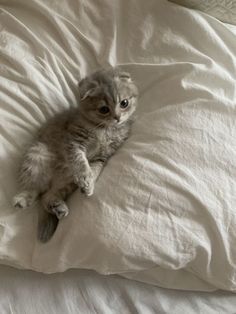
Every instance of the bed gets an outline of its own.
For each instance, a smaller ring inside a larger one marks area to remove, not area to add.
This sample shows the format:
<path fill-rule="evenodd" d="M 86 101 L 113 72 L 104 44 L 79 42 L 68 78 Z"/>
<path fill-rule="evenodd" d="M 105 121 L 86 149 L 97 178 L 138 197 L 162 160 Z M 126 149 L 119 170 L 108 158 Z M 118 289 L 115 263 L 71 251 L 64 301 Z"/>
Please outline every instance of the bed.
<path fill-rule="evenodd" d="M 235 109 L 236 81 L 236 28 L 233 15 L 224 13 L 221 22 L 219 11 L 214 12 L 214 16 L 194 10 L 164 0 L 154 1 L 77 1 L 73 0 L 55 1 L 11 1 L 0 1 L 0 127 L 1 131 L 0 146 L 0 259 L 1 263 L 0 308 L 2 313 L 184 313 L 233 313 L 236 303 L 236 253 L 234 245 L 236 238 L 235 190 L 236 156 L 236 113 Z M 78 105 L 78 80 L 99 67 L 118 66 L 130 72 L 139 86 L 140 95 L 136 121 L 129 139 L 109 162 L 98 181 L 94 196 L 86 200 L 79 192 L 75 192 L 68 202 L 72 212 L 59 226 L 55 235 L 49 243 L 43 245 L 36 240 L 39 205 L 29 210 L 16 211 L 10 203 L 17 190 L 16 175 L 23 149 L 43 122 L 64 108 Z"/>
<path fill-rule="evenodd" d="M 146 313 L 170 313 L 181 314 L 184 312 L 191 313 L 207 313 L 211 314 L 220 313 L 234 313 L 236 304 L 235 294 L 222 291 L 218 291 L 213 293 L 185 291 L 166 289 L 122 278 L 118 276 L 103 276 L 91 271 L 79 270 L 70 270 L 64 273 L 48 275 L 30 271 L 20 271 L 10 267 L 2 266 L 0 270 L 1 281 L 0 290 L 0 307 L 1 313 L 25 313 L 46 314 L 50 313 L 54 314 L 71 313 Z"/>

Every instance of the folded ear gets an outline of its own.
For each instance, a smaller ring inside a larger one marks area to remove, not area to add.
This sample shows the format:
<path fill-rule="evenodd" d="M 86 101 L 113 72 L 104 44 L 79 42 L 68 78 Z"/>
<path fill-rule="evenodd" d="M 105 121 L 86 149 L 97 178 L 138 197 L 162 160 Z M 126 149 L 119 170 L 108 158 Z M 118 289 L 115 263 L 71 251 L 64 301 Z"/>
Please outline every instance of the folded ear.
<path fill-rule="evenodd" d="M 131 81 L 131 77 L 130 73 L 126 72 L 120 72 L 119 75 L 120 79 L 128 81 Z"/>
<path fill-rule="evenodd" d="M 81 80 L 78 85 L 79 89 L 80 99 L 83 100 L 89 96 L 91 96 L 95 94 L 98 87 L 98 82 L 87 79 L 89 78 L 85 78 Z"/>
<path fill-rule="evenodd" d="M 121 71 L 122 72 L 118 72 L 116 76 L 119 79 L 126 82 L 130 82 L 132 81 L 130 73 Z"/>

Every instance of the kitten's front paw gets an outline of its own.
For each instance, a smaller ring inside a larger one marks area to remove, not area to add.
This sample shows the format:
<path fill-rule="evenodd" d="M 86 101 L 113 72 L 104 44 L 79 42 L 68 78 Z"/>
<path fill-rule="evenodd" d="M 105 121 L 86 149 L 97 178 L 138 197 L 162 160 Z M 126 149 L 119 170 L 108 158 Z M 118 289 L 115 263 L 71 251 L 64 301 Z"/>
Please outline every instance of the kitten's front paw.
<path fill-rule="evenodd" d="M 77 177 L 75 179 L 76 184 L 78 185 L 82 193 L 86 195 L 86 196 L 90 196 L 93 194 L 94 190 L 94 180 L 92 171 L 90 170 L 85 173 L 81 174 Z"/>

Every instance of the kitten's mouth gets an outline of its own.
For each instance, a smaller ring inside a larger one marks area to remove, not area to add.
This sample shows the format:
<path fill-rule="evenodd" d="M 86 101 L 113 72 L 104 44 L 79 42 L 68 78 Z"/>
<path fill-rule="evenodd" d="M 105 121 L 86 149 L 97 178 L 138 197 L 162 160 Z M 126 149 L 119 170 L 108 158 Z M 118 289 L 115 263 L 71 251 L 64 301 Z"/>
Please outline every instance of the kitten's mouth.
<path fill-rule="evenodd" d="M 124 124 L 124 120 L 118 120 L 120 121 L 114 120 L 113 119 L 108 121 L 107 121 L 99 124 L 100 127 L 106 127 L 104 128 L 109 127 L 114 127 L 122 124 L 123 122 Z"/>
<path fill-rule="evenodd" d="M 113 120 L 112 124 L 113 126 L 120 125 L 125 121 L 121 120 Z"/>

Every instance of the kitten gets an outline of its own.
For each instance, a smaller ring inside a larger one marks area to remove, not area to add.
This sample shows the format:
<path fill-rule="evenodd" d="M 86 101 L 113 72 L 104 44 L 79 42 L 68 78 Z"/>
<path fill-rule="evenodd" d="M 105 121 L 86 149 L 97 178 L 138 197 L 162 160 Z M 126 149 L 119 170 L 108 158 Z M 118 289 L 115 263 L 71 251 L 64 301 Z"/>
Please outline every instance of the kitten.
<path fill-rule="evenodd" d="M 19 179 L 22 191 L 14 197 L 13 203 L 16 208 L 28 208 L 39 198 L 45 211 L 44 219 L 39 228 L 38 240 L 45 242 L 49 240 L 55 231 L 59 220 L 68 215 L 69 209 L 65 201 L 69 195 L 79 187 L 81 192 L 88 196 L 93 194 L 95 182 L 107 161 L 128 137 L 137 103 L 138 90 L 129 73 L 113 70 L 102 70 L 92 74 L 80 81 L 79 86 L 80 101 L 78 108 L 64 111 L 48 121 L 40 130 L 34 142 L 25 153 L 21 167 Z"/>

